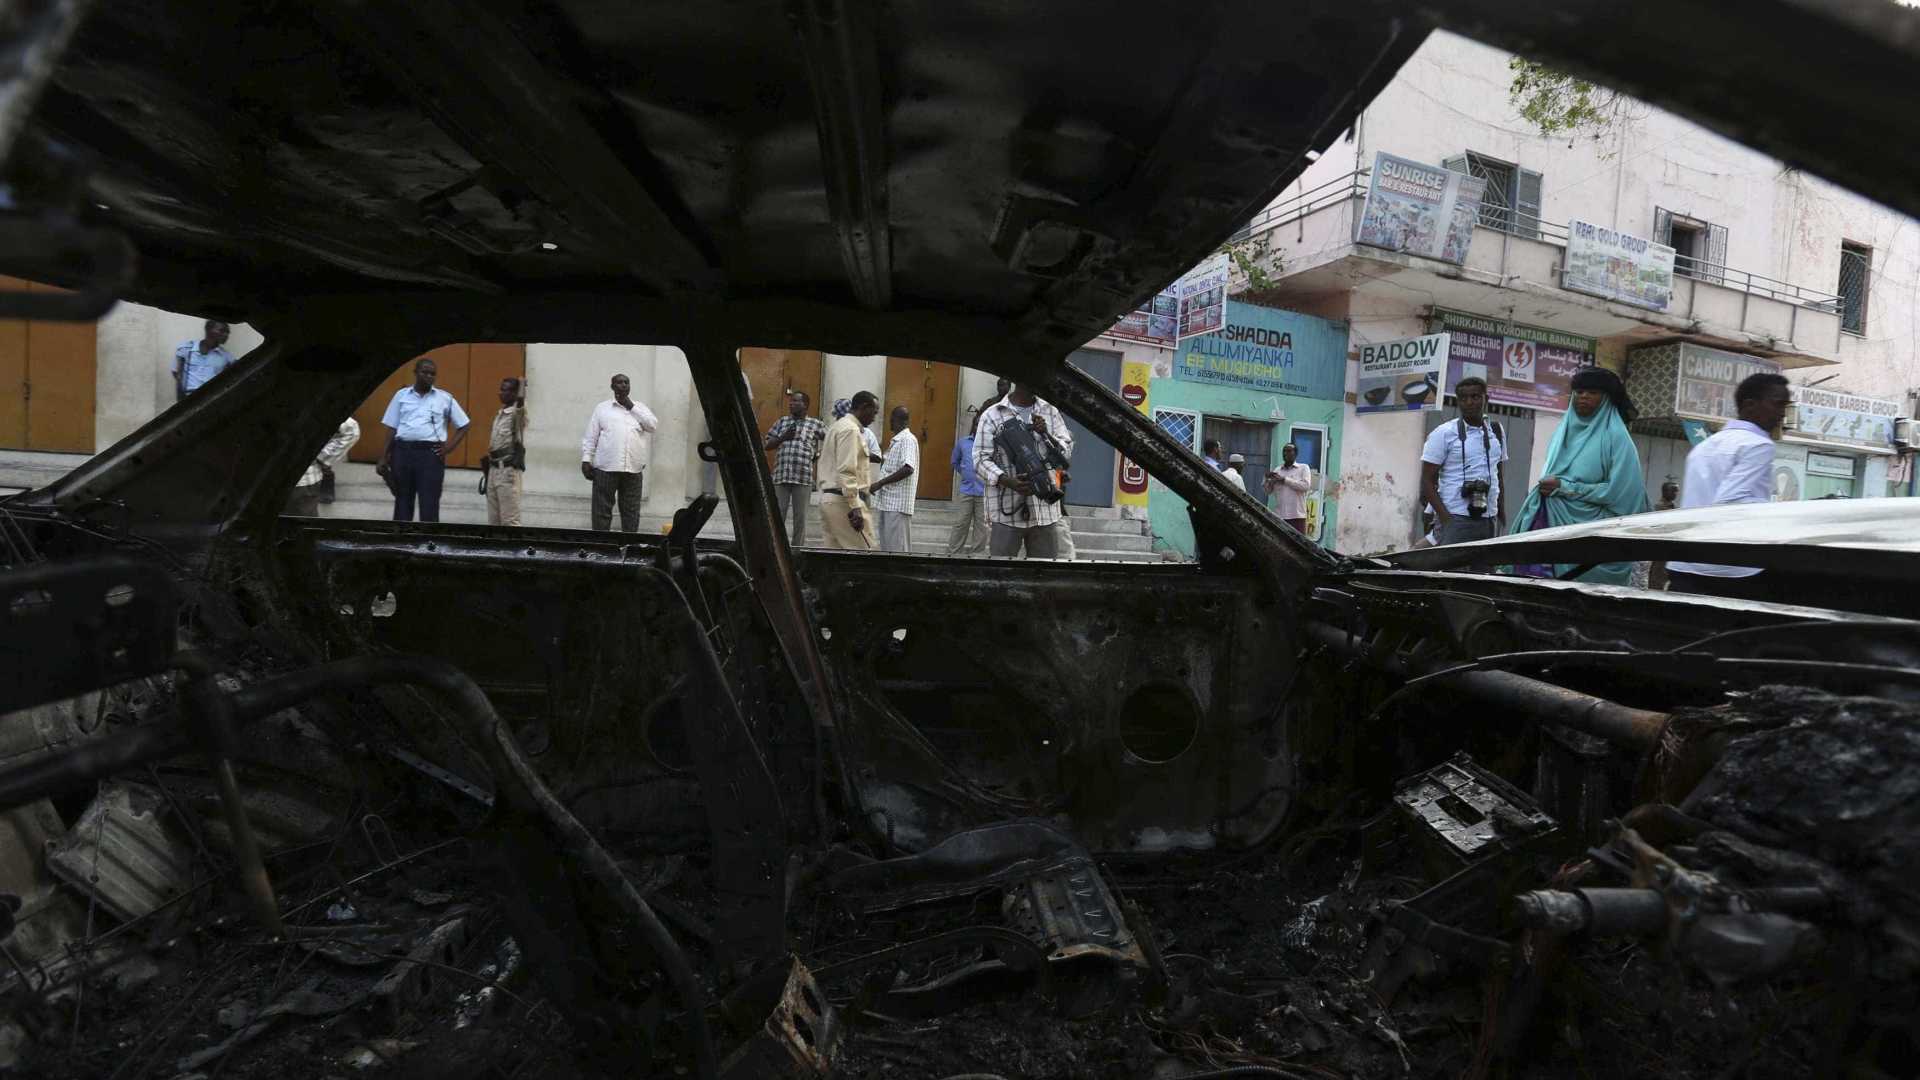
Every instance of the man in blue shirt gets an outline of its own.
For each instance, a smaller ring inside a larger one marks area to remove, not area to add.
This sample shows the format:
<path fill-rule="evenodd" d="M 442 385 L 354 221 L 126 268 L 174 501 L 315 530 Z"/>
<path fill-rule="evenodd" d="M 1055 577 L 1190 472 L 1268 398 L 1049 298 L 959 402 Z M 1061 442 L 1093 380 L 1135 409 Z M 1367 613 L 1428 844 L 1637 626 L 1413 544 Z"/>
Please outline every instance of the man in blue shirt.
<path fill-rule="evenodd" d="M 421 357 L 415 362 L 415 383 L 396 392 L 381 420 L 389 435 L 377 471 L 387 481 L 395 496 L 394 521 L 414 521 L 417 496 L 419 521 L 438 522 L 446 459 L 465 439 L 470 420 L 452 395 L 434 387 L 438 367 L 431 358 Z M 453 428 L 451 440 L 445 434 L 450 420 Z"/>
<path fill-rule="evenodd" d="M 985 489 L 973 466 L 974 449 L 980 418 L 985 409 L 1000 398 L 996 398 L 975 410 L 970 433 L 957 442 L 950 459 L 952 469 L 960 477 L 959 518 L 953 527 L 946 550 L 947 554 L 979 555 L 985 552 L 992 533 L 986 519 Z"/>
<path fill-rule="evenodd" d="M 198 342 L 191 340 L 182 343 L 174 350 L 171 373 L 176 386 L 176 402 L 195 391 L 232 363 L 235 358 L 223 347 L 230 335 L 230 328 L 227 323 L 209 319 L 204 326 L 204 338 Z"/>

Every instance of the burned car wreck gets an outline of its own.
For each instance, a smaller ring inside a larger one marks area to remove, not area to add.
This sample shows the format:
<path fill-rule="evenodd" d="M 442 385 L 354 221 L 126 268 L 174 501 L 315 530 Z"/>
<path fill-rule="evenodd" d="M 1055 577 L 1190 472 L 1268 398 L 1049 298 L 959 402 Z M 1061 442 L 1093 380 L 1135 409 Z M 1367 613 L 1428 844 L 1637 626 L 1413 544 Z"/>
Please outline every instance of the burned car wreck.
<path fill-rule="evenodd" d="M 1116 13 L 1081 3 L 1030 11 L 818 0 L 714 10 L 579 4 L 96 5 L 49 1 L 21 14 L 3 119 L 13 193 L 0 267 L 72 290 L 5 296 L 6 314 L 91 319 L 117 297 L 252 322 L 267 342 L 198 393 L 49 487 L 0 500 L 7 659 L 0 681 L 0 1058 L 21 1075 L 920 1077 L 1903 1075 L 1920 1049 L 1920 624 L 1905 619 L 1920 573 L 1910 516 L 1862 503 L 1790 527 L 1736 514 L 1529 537 L 1366 560 L 1315 549 L 1065 357 L 1081 340 L 1207 254 L 1332 141 L 1436 22 L 1610 70 L 1614 79 L 1913 211 L 1917 171 L 1808 157 L 1828 123 L 1813 98 L 1761 129 L 1703 87 L 1664 85 L 1621 27 L 1594 44 L 1574 24 L 1484 3 L 1203 6 L 1181 43 L 1140 53 L 1116 82 L 1101 51 L 1044 47 Z M 1191 503 L 1199 561 L 1151 566 L 858 555 L 788 545 L 735 350 L 789 346 L 940 357 L 1026 382 Z M 333 429 L 398 364 L 440 343 L 466 341 L 628 342 L 679 347 L 694 377 L 736 537 L 703 537 L 717 501 L 695 499 L 663 536 L 287 518 L 283 495 Z M 1456 573 L 1491 549 L 1515 561 L 1700 558 L 1800 573 L 1801 606 Z M 1912 71 L 1912 38 L 1782 0 L 1749 13 L 1766 41 L 1840 38 L 1860 57 Z M 259 63 L 214 90 L 180 59 L 206 40 L 239 41 Z M 1238 41 L 1305 39 L 1287 65 Z"/>

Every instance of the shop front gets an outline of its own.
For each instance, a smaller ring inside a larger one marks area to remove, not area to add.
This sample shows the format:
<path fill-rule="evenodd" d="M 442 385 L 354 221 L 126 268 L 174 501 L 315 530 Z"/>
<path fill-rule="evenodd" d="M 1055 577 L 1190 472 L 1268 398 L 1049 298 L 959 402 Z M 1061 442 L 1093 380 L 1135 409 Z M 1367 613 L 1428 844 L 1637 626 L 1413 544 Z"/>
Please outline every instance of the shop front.
<path fill-rule="evenodd" d="M 1223 455 L 1241 453 L 1243 482 L 1254 499 L 1272 505 L 1261 484 L 1266 470 L 1281 465 L 1283 446 L 1293 443 L 1299 460 L 1314 470 L 1314 490 L 1308 497 L 1308 536 L 1317 542 L 1334 536 L 1338 500 L 1328 495 L 1338 475 L 1343 429 L 1347 334 L 1344 324 L 1294 312 L 1229 300 L 1221 330 L 1181 340 L 1164 366 L 1155 366 L 1140 407 L 1162 427 L 1199 453 L 1209 438 L 1221 442 Z M 1193 557 L 1194 541 L 1186 501 L 1154 480 L 1146 483 L 1150 521 L 1156 548 Z"/>
<path fill-rule="evenodd" d="M 1783 425 L 1774 460 L 1774 501 L 1888 496 L 1889 469 L 1896 463 L 1895 422 L 1903 411 L 1900 402 L 1859 396 L 1819 387 L 1795 386 L 1793 404 Z M 1780 366 L 1773 360 L 1684 342 L 1630 349 L 1627 360 L 1628 389 L 1642 416 L 1634 425 L 1650 492 L 1657 492 L 1663 480 L 1683 478 L 1686 452 L 1696 443 L 1737 416 L 1734 395 L 1739 382 L 1756 373 L 1780 373 Z"/>

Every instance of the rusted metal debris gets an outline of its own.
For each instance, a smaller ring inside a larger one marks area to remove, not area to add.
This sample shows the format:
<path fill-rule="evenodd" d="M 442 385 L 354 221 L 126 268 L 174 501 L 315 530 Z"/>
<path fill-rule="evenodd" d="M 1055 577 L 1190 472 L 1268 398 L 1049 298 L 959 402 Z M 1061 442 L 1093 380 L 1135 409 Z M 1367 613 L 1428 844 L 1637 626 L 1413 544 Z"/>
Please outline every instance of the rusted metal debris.
<path fill-rule="evenodd" d="M 121 782 L 104 783 L 84 814 L 66 836 L 49 844 L 45 860 L 53 873 L 86 896 L 96 899 L 123 921 L 148 915 L 179 895 L 193 883 L 191 860 L 183 842 L 166 831 L 158 812 L 166 805 L 160 793 L 144 786 Z"/>

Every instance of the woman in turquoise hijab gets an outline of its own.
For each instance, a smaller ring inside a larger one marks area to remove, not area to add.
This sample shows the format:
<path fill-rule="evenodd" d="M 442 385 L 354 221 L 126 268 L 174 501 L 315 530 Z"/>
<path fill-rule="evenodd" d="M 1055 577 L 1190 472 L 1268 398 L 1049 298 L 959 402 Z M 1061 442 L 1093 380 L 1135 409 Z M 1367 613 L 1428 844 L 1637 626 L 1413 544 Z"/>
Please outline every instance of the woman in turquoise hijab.
<path fill-rule="evenodd" d="M 1550 445 L 1541 480 L 1523 504 L 1511 531 L 1517 533 L 1638 514 L 1650 509 L 1639 459 L 1626 425 L 1635 415 L 1623 384 L 1615 372 L 1591 366 L 1578 372 L 1571 381 L 1572 409 L 1564 417 Z M 1580 576 L 1579 580 L 1607 584 L 1629 584 L 1633 563 L 1601 564 Z M 1576 569 L 1577 565 L 1518 565 L 1516 572 L 1527 575 L 1559 577 Z"/>

